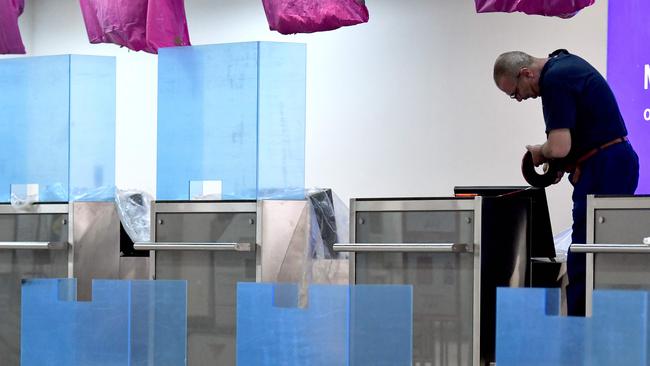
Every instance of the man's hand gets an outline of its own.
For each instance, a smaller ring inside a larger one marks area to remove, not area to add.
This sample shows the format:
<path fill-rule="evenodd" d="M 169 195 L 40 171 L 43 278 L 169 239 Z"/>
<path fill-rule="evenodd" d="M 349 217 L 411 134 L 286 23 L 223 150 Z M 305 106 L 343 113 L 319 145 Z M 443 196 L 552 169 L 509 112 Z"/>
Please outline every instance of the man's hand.
<path fill-rule="evenodd" d="M 534 166 L 539 166 L 546 162 L 549 159 L 546 159 L 542 153 L 542 145 L 527 145 L 526 148 L 532 154 L 533 162 Z"/>

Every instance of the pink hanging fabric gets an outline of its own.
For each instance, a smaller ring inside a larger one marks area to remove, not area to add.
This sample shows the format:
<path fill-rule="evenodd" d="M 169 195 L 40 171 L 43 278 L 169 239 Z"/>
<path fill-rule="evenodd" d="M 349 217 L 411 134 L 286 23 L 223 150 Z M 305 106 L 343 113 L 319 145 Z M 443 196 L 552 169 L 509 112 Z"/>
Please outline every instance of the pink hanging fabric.
<path fill-rule="evenodd" d="M 595 0 L 475 0 L 477 13 L 490 12 L 521 12 L 532 15 L 557 16 L 563 18 L 569 18 L 573 16 L 582 9 L 595 3 Z"/>
<path fill-rule="evenodd" d="M 25 48 L 23 43 L 18 25 L 18 17 L 22 14 L 24 7 L 24 0 L 0 0 L 0 54 L 25 54 Z"/>
<path fill-rule="evenodd" d="M 283 34 L 308 33 L 333 30 L 345 26 L 368 22 L 369 14 L 364 0 L 262 0 L 268 22 L 271 30 L 275 30 Z"/>
<path fill-rule="evenodd" d="M 136 51 L 143 51 L 156 54 L 159 48 L 165 47 L 190 45 L 189 35 L 183 0 L 79 0 L 90 43 L 114 43 Z"/>

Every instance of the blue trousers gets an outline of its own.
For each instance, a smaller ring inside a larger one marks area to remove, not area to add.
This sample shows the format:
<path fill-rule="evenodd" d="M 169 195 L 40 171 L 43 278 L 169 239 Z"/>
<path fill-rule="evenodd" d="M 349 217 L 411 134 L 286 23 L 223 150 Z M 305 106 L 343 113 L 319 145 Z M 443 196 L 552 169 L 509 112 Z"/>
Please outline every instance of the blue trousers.
<path fill-rule="evenodd" d="M 600 151 L 582 164 L 579 180 L 575 184 L 572 196 L 573 204 L 573 224 L 572 243 L 586 244 L 586 211 L 587 207 L 586 196 L 590 194 L 600 194 L 605 195 L 618 194 L 629 195 L 634 194 L 638 184 L 639 174 L 639 164 L 638 157 L 629 142 L 623 142 L 608 147 Z M 585 316 L 585 291 L 586 257 L 585 253 L 573 253 L 569 252 L 567 260 L 567 267 L 569 282 L 567 289 L 567 305 L 568 315 L 579 316 Z M 569 179 L 574 178 L 571 174 Z"/>

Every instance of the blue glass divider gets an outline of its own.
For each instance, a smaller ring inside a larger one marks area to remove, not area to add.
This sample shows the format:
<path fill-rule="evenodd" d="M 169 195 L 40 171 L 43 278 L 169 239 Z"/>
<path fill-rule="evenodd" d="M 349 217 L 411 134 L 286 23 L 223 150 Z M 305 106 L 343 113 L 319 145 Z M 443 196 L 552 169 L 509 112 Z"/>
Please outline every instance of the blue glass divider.
<path fill-rule="evenodd" d="M 498 366 L 521 365 L 555 365 L 559 366 L 590 365 L 596 366 L 617 365 L 648 365 L 648 293 L 643 291 L 622 291 L 598 290 L 593 293 L 593 317 L 559 317 L 559 289 L 527 289 L 499 288 L 497 292 L 497 330 L 496 361 Z"/>
<path fill-rule="evenodd" d="M 306 365 L 358 366 L 370 365 L 411 366 L 412 359 L 412 287 L 404 285 L 311 285 L 308 289 L 308 305 L 304 308 L 288 307 L 298 290 L 297 285 L 258 283 L 238 283 L 237 292 L 237 366 Z M 275 304 L 281 298 L 288 300 Z M 275 295 L 276 290 L 282 293 Z"/>
<path fill-rule="evenodd" d="M 23 280 L 21 324 L 21 366 L 65 365 L 69 366 L 116 365 L 134 366 L 138 365 L 184 365 L 186 361 L 186 281 L 135 281 L 93 280 L 93 302 L 75 302 L 76 281 L 72 279 Z"/>
<path fill-rule="evenodd" d="M 70 156 L 69 168 L 70 176 L 70 201 L 112 201 L 114 197 L 115 180 L 116 108 L 116 62 L 114 57 L 106 57 L 71 55 L 70 60 Z"/>
<path fill-rule="evenodd" d="M 350 287 L 351 291 L 350 332 L 350 365 L 398 366 L 399 365 L 410 366 L 412 361 L 413 338 L 412 325 L 413 320 L 412 303 L 412 286 L 368 285 L 356 285 Z"/>
<path fill-rule="evenodd" d="M 305 169 L 305 144 L 306 94 L 306 47 L 300 44 L 259 42 L 259 50 L 258 155 L 258 179 L 257 187 L 258 199 L 271 198 L 304 199 Z"/>
<path fill-rule="evenodd" d="M 190 194 L 190 185 L 205 181 L 220 182 L 221 192 L 210 192 L 219 199 L 253 199 L 265 197 L 284 198 L 303 198 L 304 181 L 306 49 L 304 44 L 260 42 L 165 48 L 159 51 L 158 115 L 157 200 L 182 200 L 195 199 Z"/>
<path fill-rule="evenodd" d="M 19 195 L 23 186 L 37 184 L 38 202 L 66 202 L 74 200 L 88 200 L 95 201 L 112 200 L 114 187 L 115 153 L 115 57 L 65 55 L 61 56 L 29 57 L 0 60 L 0 128 L 3 132 L 3 142 L 0 146 L 0 164 L 4 172 L 0 176 L 0 202 L 10 202 L 12 184 Z"/>

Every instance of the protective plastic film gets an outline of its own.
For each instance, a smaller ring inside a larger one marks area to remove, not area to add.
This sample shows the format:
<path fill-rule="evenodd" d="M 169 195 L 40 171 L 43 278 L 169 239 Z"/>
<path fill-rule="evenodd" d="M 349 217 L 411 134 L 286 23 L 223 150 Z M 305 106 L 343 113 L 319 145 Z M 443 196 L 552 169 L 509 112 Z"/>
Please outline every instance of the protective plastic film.
<path fill-rule="evenodd" d="M 588 365 L 647 365 L 648 331 L 648 293 L 640 291 L 595 291 L 593 298 L 593 317 L 559 317 L 559 289 L 532 289 L 498 288 L 497 303 L 497 335 L 496 360 L 498 365 L 555 365 L 559 366 Z"/>
<path fill-rule="evenodd" d="M 241 199 L 256 199 L 258 195 L 258 183 L 264 197 L 270 196 L 284 198 L 283 192 L 297 193 L 295 187 L 304 188 L 305 80 L 306 53 L 304 44 L 252 42 L 160 49 L 159 54 L 158 113 L 157 200 L 185 200 L 205 197 L 228 200 Z"/>
<path fill-rule="evenodd" d="M 411 364 L 412 334 L 412 287 L 401 285 L 363 285 L 357 286 L 335 285 L 311 285 L 308 290 L 308 303 L 306 307 L 295 307 L 299 289 L 298 285 L 259 283 L 239 283 L 237 294 L 237 366 L 296 365 L 377 365 L 406 366 Z"/>
<path fill-rule="evenodd" d="M 115 59 L 111 57 L 85 56 L 65 56 L 30 57 L 0 60 L 0 127 L 4 138 L 0 148 L 0 164 L 4 172 L 0 176 L 0 202 L 67 202 L 71 200 L 101 201 L 111 200 L 113 196 L 115 169 Z"/>
<path fill-rule="evenodd" d="M 39 279 L 23 281 L 21 325 L 21 366 L 68 365 L 72 366 L 113 365 L 184 365 L 186 361 L 186 281 L 135 281 L 93 280 L 93 302 L 76 302 L 76 279 Z"/>

